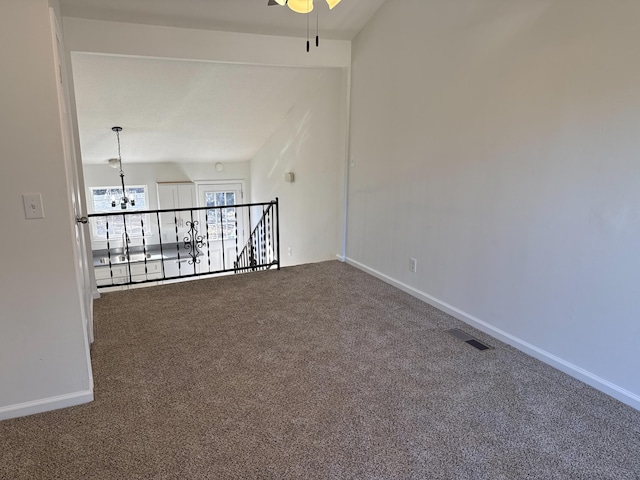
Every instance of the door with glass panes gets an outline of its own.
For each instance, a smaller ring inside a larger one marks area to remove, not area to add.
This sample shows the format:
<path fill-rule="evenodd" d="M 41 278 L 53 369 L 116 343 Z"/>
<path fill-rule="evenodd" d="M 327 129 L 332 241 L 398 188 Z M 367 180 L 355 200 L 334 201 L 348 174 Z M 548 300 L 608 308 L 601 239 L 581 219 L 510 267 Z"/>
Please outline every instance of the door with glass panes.
<path fill-rule="evenodd" d="M 244 246 L 245 221 L 242 209 L 238 209 L 234 206 L 243 203 L 242 195 L 243 189 L 240 183 L 227 183 L 223 184 L 198 184 L 198 201 L 200 207 L 221 207 L 208 209 L 201 213 L 200 224 L 207 227 L 202 230 L 203 240 L 202 256 L 200 258 L 199 271 L 202 273 L 232 269 L 236 258 L 236 240 L 238 251 L 241 251 Z"/>

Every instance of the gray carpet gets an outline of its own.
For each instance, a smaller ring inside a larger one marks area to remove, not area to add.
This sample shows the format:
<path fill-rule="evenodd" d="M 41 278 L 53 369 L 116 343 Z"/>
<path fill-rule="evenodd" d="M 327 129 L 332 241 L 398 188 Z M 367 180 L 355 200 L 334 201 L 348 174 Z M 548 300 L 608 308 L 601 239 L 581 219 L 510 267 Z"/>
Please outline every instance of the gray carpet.
<path fill-rule="evenodd" d="M 330 262 L 257 273 L 106 294 L 95 305 L 96 338 L 92 349 L 96 400 L 91 404 L 0 423 L 0 478 L 5 479 L 609 479 L 640 479 L 640 413 L 561 373 L 458 322 L 447 315 L 345 264 Z M 445 333 L 451 327 L 460 327 L 497 348 L 481 352 Z"/>

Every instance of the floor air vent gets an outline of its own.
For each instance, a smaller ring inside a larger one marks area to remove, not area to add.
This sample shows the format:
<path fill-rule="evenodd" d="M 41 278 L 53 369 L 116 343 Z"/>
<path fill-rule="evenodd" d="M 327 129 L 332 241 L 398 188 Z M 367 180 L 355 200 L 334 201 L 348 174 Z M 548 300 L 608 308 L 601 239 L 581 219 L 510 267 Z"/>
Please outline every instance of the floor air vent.
<path fill-rule="evenodd" d="M 481 342 L 477 339 L 463 331 L 457 328 L 453 328 L 455 329 L 450 329 L 445 331 L 454 337 L 474 347 L 479 350 L 488 350 L 493 348 Z"/>

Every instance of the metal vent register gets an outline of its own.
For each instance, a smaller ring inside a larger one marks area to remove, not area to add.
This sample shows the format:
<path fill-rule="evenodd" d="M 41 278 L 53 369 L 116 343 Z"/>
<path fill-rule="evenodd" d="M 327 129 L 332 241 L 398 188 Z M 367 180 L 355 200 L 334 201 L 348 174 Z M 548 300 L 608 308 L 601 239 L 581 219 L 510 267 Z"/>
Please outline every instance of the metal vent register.
<path fill-rule="evenodd" d="M 446 330 L 446 332 L 458 339 L 463 341 L 479 350 L 487 350 L 495 348 L 490 346 L 489 346 L 463 331 L 457 328 Z"/>

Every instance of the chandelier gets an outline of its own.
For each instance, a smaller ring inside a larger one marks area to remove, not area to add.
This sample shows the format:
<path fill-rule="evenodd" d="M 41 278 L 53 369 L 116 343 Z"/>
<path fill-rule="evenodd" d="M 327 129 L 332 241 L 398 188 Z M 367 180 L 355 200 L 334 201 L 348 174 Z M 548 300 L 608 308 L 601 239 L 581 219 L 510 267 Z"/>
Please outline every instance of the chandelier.
<path fill-rule="evenodd" d="M 124 172 L 122 166 L 121 152 L 120 139 L 120 133 L 123 127 L 115 126 L 111 129 L 116 133 L 117 139 L 118 151 L 118 155 L 117 159 L 112 159 L 109 161 L 110 165 L 114 163 L 113 160 L 116 160 L 120 170 L 119 174 L 121 182 L 122 192 L 122 196 L 119 202 L 121 209 L 127 209 L 128 204 L 132 207 L 135 206 L 135 198 L 132 196 L 128 197 L 126 191 L 124 180 Z M 111 198 L 111 204 L 112 208 L 116 208 L 117 203 L 114 195 Z"/>

